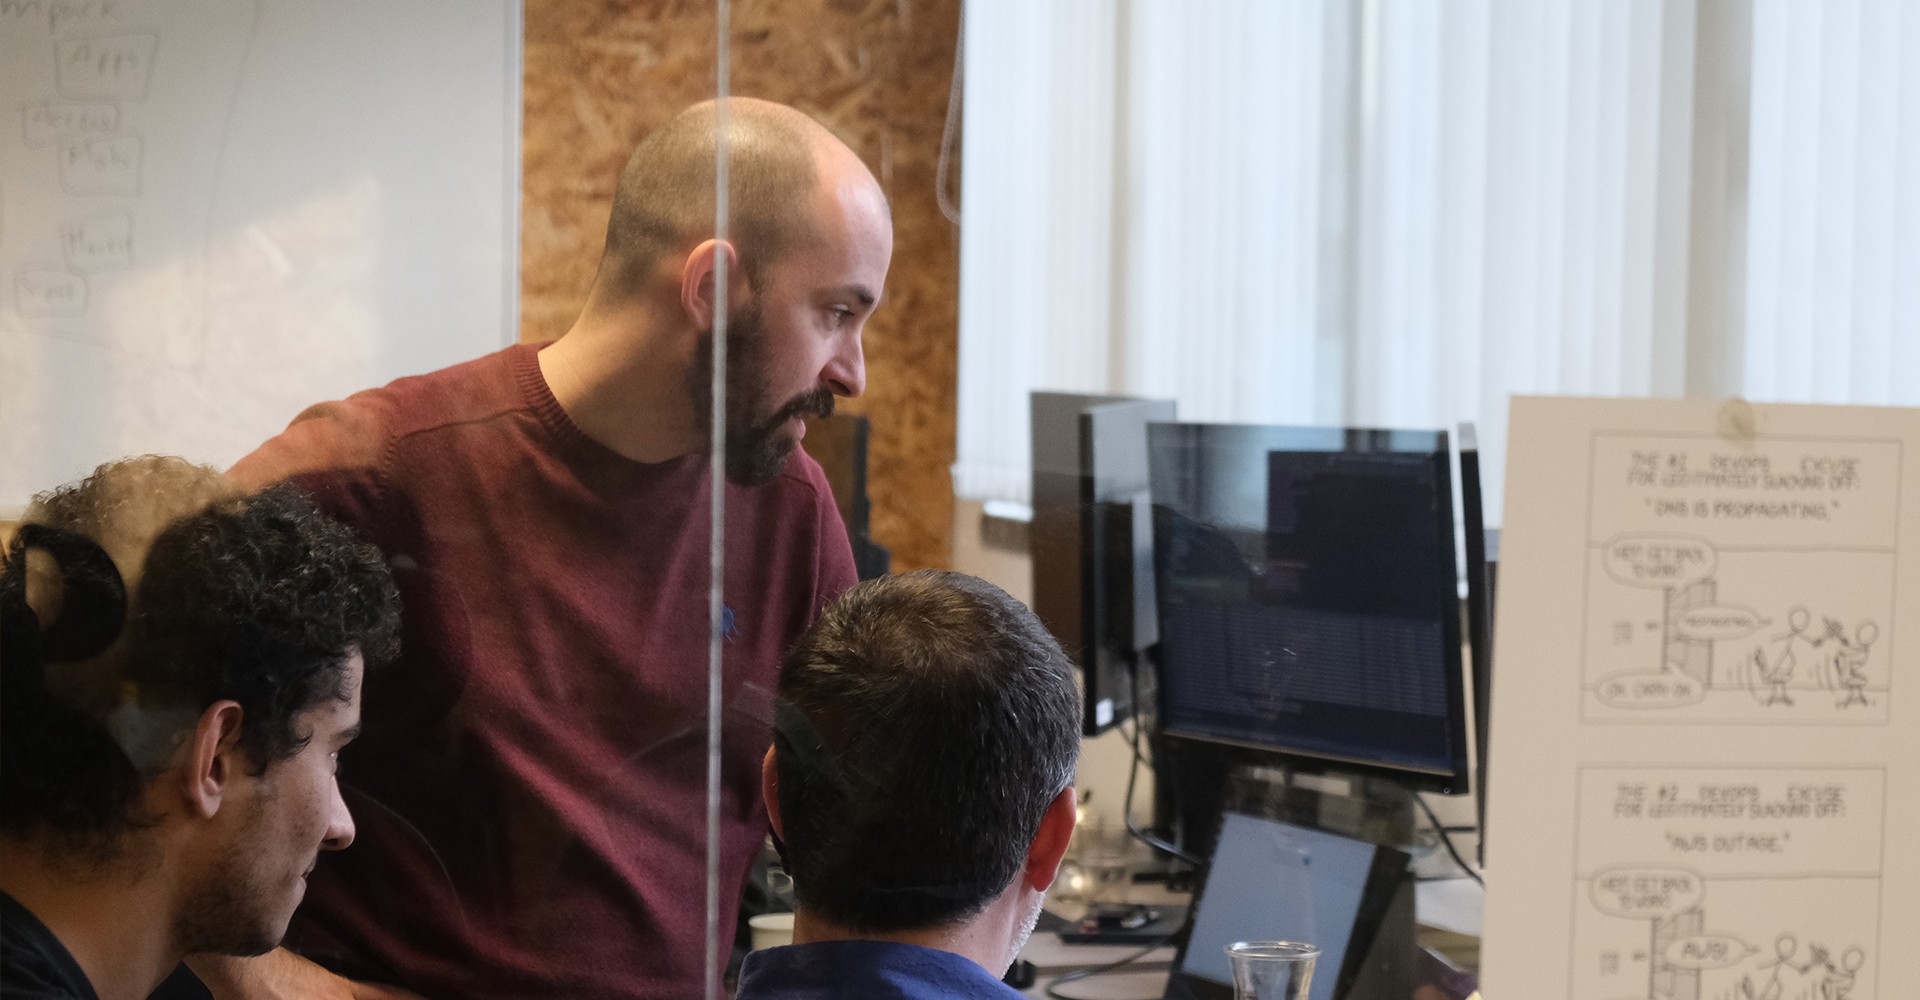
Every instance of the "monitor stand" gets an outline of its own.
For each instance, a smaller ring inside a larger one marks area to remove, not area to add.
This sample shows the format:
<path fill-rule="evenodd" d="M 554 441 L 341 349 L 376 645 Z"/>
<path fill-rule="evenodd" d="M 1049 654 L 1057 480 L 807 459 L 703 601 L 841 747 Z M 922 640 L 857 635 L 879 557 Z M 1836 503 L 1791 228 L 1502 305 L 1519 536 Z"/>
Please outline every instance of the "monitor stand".
<path fill-rule="evenodd" d="M 1154 735 L 1150 735 L 1154 771 L 1153 810 L 1156 831 L 1191 855 L 1203 858 L 1212 852 L 1223 810 L 1234 807 L 1290 822 L 1405 850 L 1415 841 L 1416 815 L 1411 791 L 1390 778 L 1333 772 L 1308 774 L 1279 766 L 1249 763 L 1246 754 L 1202 742 Z"/>

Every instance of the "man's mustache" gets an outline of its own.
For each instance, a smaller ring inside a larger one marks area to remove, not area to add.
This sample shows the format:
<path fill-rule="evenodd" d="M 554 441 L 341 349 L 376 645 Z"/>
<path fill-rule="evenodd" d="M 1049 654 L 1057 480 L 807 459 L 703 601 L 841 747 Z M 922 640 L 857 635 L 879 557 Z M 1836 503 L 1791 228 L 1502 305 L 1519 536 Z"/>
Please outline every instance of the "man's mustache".
<path fill-rule="evenodd" d="M 835 398 L 833 394 L 823 389 L 816 389 L 797 397 L 781 409 L 769 423 L 769 426 L 776 426 L 795 416 L 831 417 L 835 407 Z"/>

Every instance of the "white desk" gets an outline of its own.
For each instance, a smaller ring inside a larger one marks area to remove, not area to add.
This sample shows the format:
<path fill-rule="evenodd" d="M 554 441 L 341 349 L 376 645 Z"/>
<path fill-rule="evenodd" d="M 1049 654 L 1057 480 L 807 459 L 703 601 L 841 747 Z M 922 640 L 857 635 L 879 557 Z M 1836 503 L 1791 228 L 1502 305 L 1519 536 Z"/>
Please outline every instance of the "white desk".
<path fill-rule="evenodd" d="M 1129 971 L 1119 971 L 1071 983 L 1060 988 L 1063 995 L 1078 1000 L 1162 1000 L 1169 972 L 1165 967 L 1150 970 L 1129 968 Z M 1056 977 L 1042 973 L 1033 987 L 1023 992 L 1027 997 L 1047 998 L 1046 987 Z M 1104 948 L 1110 946 L 1087 946 Z"/>
<path fill-rule="evenodd" d="M 1022 950 L 1021 957 L 1037 966 L 1037 983 L 1024 992 L 1030 997 L 1045 997 L 1045 987 L 1064 972 L 1107 964 L 1139 952 L 1143 944 L 1067 944 L 1054 932 L 1037 930 Z M 1104 974 L 1061 988 L 1072 996 L 1113 1000 L 1159 1000 L 1175 955 L 1174 947 L 1164 944 L 1126 966 L 1124 970 Z M 1141 883 L 1131 886 L 1128 900 L 1135 903 L 1184 905 L 1190 901 L 1185 893 L 1171 893 L 1161 884 Z M 1076 920 L 1083 911 L 1082 903 L 1055 903 L 1050 899 L 1048 909 L 1063 917 Z"/>

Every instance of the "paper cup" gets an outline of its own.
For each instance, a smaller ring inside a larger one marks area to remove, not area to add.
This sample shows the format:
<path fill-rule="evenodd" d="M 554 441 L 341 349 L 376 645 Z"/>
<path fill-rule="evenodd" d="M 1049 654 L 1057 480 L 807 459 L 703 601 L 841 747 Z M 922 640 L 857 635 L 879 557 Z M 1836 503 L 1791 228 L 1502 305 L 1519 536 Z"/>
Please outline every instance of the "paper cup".
<path fill-rule="evenodd" d="M 793 939 L 794 917 L 793 913 L 770 913 L 757 915 L 749 918 L 751 934 L 751 949 L 755 951 L 792 944 Z"/>

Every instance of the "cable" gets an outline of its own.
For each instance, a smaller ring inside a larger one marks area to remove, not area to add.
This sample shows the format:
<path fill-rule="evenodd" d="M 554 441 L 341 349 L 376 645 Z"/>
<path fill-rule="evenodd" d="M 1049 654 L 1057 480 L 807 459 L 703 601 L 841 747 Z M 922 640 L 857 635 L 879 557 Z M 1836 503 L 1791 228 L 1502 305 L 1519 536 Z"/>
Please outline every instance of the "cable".
<path fill-rule="evenodd" d="M 1445 849 L 1457 866 L 1470 878 L 1484 889 L 1485 885 L 1483 877 L 1468 864 L 1453 843 L 1448 827 L 1442 824 L 1430 805 L 1418 793 L 1412 793 L 1411 797 L 1420 807 L 1427 817 L 1432 827 L 1436 830 Z"/>
<path fill-rule="evenodd" d="M 1127 829 L 1135 838 L 1196 868 L 1203 866 L 1203 861 L 1180 847 L 1155 835 L 1138 824 L 1133 814 L 1134 791 L 1138 772 L 1143 760 L 1139 750 L 1139 734 L 1137 724 L 1130 736 L 1134 754 L 1123 804 L 1123 820 Z"/>
<path fill-rule="evenodd" d="M 947 109 L 936 168 L 935 191 L 937 205 L 944 216 L 955 225 L 961 224 L 960 208 L 953 198 L 950 189 L 950 164 L 961 107 L 964 74 L 965 2 L 961 3 L 960 24 L 955 49 L 953 70 L 951 75 Z"/>
<path fill-rule="evenodd" d="M 1133 803 L 1137 777 L 1144 758 L 1140 744 L 1141 725 L 1138 717 L 1142 710 L 1139 679 L 1138 655 L 1128 655 L 1127 662 L 1130 690 L 1134 719 L 1129 733 L 1132 756 L 1126 792 L 1123 802 L 1123 821 L 1130 834 L 1142 842 L 1167 853 L 1196 868 L 1204 867 L 1203 861 L 1172 843 L 1156 836 L 1138 825 L 1133 815 Z"/>
<path fill-rule="evenodd" d="M 1082 998 L 1056 992 L 1059 986 L 1115 971 L 1142 958 L 1173 940 L 1181 931 L 1177 931 L 1156 940 L 1116 961 L 1102 965 L 1086 967 L 1070 971 L 1053 980 L 1045 989 L 1045 995 L 1056 1000 L 1087 1000 Z"/>

